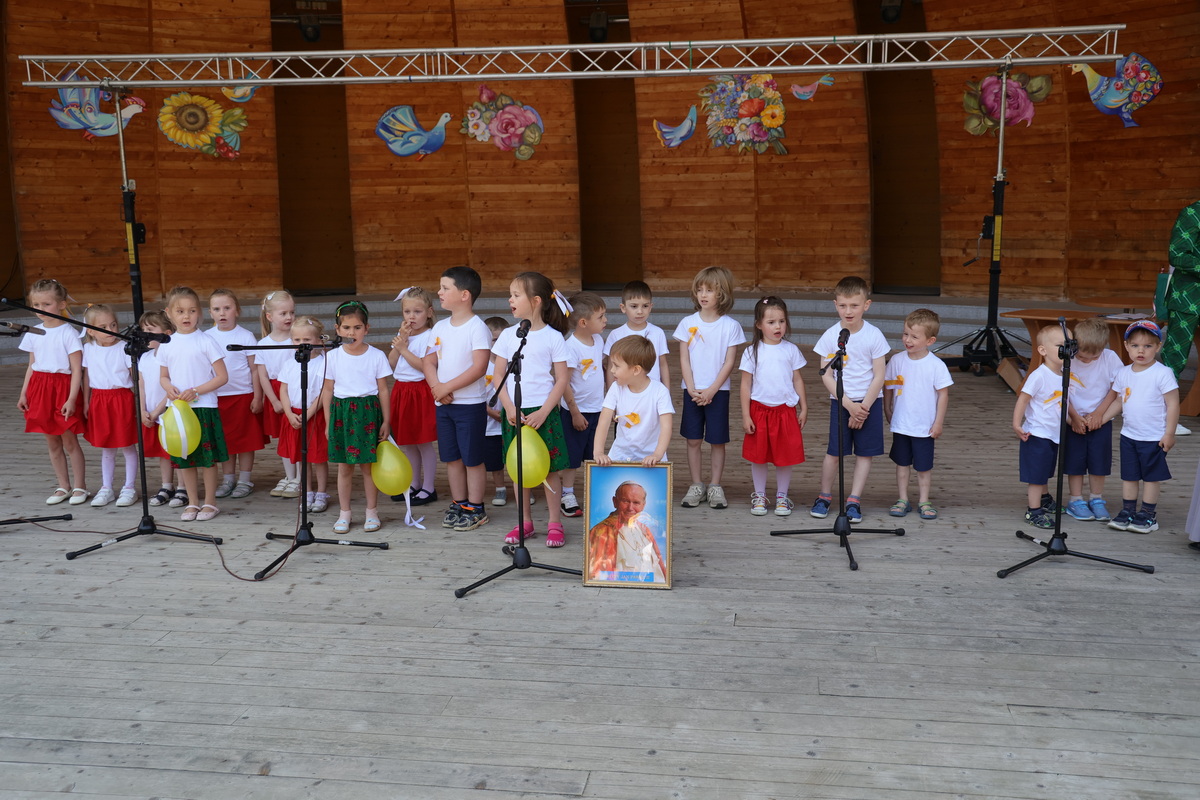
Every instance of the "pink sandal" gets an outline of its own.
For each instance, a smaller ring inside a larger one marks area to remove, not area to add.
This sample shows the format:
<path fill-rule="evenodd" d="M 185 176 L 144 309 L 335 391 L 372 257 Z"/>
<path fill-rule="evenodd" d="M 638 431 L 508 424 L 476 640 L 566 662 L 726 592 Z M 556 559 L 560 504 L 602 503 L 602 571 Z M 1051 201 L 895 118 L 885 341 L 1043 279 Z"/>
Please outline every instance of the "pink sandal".
<path fill-rule="evenodd" d="M 519 528 L 515 526 L 505 537 L 505 543 L 511 545 L 520 544 Z M 532 521 L 526 521 L 524 528 L 524 539 L 530 539 L 535 537 L 535 533 L 534 526 Z"/>
<path fill-rule="evenodd" d="M 547 532 L 545 544 L 548 547 L 556 548 L 565 546 L 565 534 L 563 526 L 559 523 L 548 523 Z"/>

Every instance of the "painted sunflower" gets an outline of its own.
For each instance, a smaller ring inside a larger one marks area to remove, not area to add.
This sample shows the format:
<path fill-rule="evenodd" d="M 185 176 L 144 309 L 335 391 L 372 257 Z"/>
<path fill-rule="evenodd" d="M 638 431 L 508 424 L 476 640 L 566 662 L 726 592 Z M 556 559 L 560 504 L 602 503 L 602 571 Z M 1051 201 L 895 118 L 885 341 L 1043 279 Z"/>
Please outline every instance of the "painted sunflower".
<path fill-rule="evenodd" d="M 158 126 L 165 136 L 173 142 L 186 148 L 197 149 L 212 142 L 221 132 L 221 122 L 224 112 L 221 106 L 209 98 L 185 92 L 180 92 L 167 98 L 159 112 L 158 119 Z"/>

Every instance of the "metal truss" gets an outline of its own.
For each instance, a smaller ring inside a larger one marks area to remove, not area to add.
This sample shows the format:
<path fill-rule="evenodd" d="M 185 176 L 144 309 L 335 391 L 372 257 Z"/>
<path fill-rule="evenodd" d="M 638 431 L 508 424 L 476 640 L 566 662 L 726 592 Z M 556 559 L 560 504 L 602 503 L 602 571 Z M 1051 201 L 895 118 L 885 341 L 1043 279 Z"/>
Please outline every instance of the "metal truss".
<path fill-rule="evenodd" d="M 371 84 L 625 77 L 659 77 L 726 72 L 768 72 L 773 74 L 937 68 L 975 68 L 1113 61 L 1117 56 L 1117 37 L 1124 24 L 1102 26 L 883 35 L 835 36 L 780 39 L 510 47 L 409 49 L 311 52 L 139 55 L 21 55 L 27 71 L 26 87 L 178 88 L 248 84 L 259 86 L 330 84 Z"/>

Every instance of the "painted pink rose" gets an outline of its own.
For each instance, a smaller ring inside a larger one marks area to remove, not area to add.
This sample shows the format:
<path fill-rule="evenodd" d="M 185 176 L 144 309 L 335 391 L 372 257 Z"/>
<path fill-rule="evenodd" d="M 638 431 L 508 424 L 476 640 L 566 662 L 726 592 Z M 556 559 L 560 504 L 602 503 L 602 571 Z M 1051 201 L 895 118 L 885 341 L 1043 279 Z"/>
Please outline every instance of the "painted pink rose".
<path fill-rule="evenodd" d="M 1143 94 L 1139 91 L 1135 91 L 1130 95 L 1130 100 L 1134 103 L 1140 102 L 1143 98 Z"/>
<path fill-rule="evenodd" d="M 1123 71 L 1124 77 L 1131 78 L 1135 77 L 1141 65 L 1136 62 L 1128 61 L 1124 66 Z"/>
<path fill-rule="evenodd" d="M 512 104 L 500 109 L 488 124 L 493 143 L 501 150 L 509 151 L 514 150 L 522 144 L 525 129 L 531 124 L 538 123 L 539 119 L 535 113 L 525 107 Z"/>
<path fill-rule="evenodd" d="M 1030 125 L 1034 116 L 1034 105 L 1024 87 L 1015 80 L 1007 80 L 1007 109 L 1005 115 L 1007 126 L 1023 121 Z M 980 86 L 980 101 L 983 112 L 992 119 L 999 120 L 1000 116 L 1001 89 L 1000 78 L 993 75 L 983 79 Z"/>
<path fill-rule="evenodd" d="M 486 84 L 481 84 L 479 87 L 479 93 L 480 101 L 484 103 L 490 103 L 495 99 L 496 95 L 494 91 L 489 88 Z"/>
<path fill-rule="evenodd" d="M 769 136 L 767 129 L 760 122 L 754 122 L 749 125 L 750 140 L 756 142 L 764 142 L 768 140 Z"/>

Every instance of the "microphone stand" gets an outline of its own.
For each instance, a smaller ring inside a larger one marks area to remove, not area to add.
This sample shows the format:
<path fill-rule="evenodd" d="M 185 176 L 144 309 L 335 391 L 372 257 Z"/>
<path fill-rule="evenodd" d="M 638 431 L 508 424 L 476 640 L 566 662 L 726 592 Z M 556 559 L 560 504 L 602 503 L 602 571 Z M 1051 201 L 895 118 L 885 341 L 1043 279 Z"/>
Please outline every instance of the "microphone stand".
<path fill-rule="evenodd" d="M 844 462 L 845 450 L 842 420 L 842 413 L 848 414 L 843 405 L 844 391 L 843 372 L 848 336 L 845 341 L 839 339 L 837 351 L 828 363 L 818 371 L 823 376 L 830 367 L 835 371 L 835 391 L 838 414 L 837 436 L 838 442 L 838 477 L 839 511 L 832 528 L 813 530 L 791 530 L 771 531 L 770 536 L 803 535 L 833 533 L 839 537 L 839 545 L 846 550 L 850 570 L 855 571 L 859 568 L 851 549 L 848 538 L 852 532 L 852 527 L 846 512 L 846 499 L 844 481 Z M 875 533 L 905 536 L 904 528 L 882 529 L 856 528 L 858 533 Z"/>
<path fill-rule="evenodd" d="M 1059 347 L 1059 355 L 1063 359 L 1060 426 L 1057 465 L 1056 506 L 1054 533 L 1049 541 L 1042 541 L 1021 531 L 1016 531 L 1016 538 L 1027 540 L 1045 548 L 1043 552 L 1023 562 L 997 572 L 997 577 L 1003 579 L 1013 572 L 1050 556 L 1065 555 L 1136 569 L 1152 575 L 1155 571 L 1155 566 L 1137 564 L 1070 550 L 1066 545 L 1067 534 L 1062 529 L 1064 467 L 1066 454 L 1068 423 L 1068 401 L 1070 386 L 1070 364 L 1078 349 L 1077 341 L 1069 337 L 1065 318 L 1060 316 L 1058 320 L 1064 336 L 1064 344 Z"/>
<path fill-rule="evenodd" d="M 255 580 L 261 581 L 270 575 L 275 568 L 284 562 L 298 549 L 315 544 L 325 544 L 360 547 L 368 547 L 386 550 L 390 545 L 386 542 L 365 542 L 343 539 L 332 539 L 315 537 L 312 532 L 313 524 L 308 518 L 306 495 L 308 484 L 308 426 L 307 411 L 309 406 L 308 397 L 308 369 L 312 351 L 331 346 L 327 344 L 302 343 L 291 345 L 226 345 L 227 351 L 256 350 L 294 350 L 296 360 L 300 365 L 300 391 L 302 422 L 300 429 L 300 479 L 301 491 L 298 498 L 301 522 L 295 534 L 290 536 L 267 533 L 264 537 L 269 540 L 286 539 L 293 541 L 291 547 L 262 570 L 254 574 Z"/>
<path fill-rule="evenodd" d="M 69 560 L 133 537 L 157 534 L 213 544 L 222 544 L 222 539 L 218 537 L 171 530 L 162 530 L 157 527 L 154 518 L 149 512 L 146 467 L 144 449 L 144 427 L 142 423 L 140 409 L 140 372 L 138 368 L 140 356 L 149 350 L 148 343 L 161 335 L 144 333 L 135 323 L 122 332 L 113 332 L 73 319 L 33 309 L 20 303 L 0 297 L 0 304 L 18 308 L 115 337 L 125 342 L 125 351 L 131 358 L 131 376 L 133 385 L 135 425 L 138 435 L 139 475 L 141 491 L 142 516 L 137 527 L 132 531 L 80 550 L 67 553 L 65 557 Z"/>
<path fill-rule="evenodd" d="M 518 347 L 509 363 L 505 373 L 488 403 L 494 407 L 508 377 L 512 376 L 514 385 L 513 397 L 516 414 L 514 445 L 517 449 L 516 483 L 518 488 L 517 507 L 517 517 L 518 545 L 503 545 L 502 552 L 512 557 L 512 564 L 468 586 L 454 590 L 455 598 L 462 598 L 469 592 L 516 569 L 524 570 L 533 567 L 568 574 L 582 576 L 582 571 L 534 562 L 525 543 L 524 525 L 527 506 L 523 496 L 523 450 L 521 430 L 524 426 L 522 418 L 521 369 L 524 349 L 527 343 L 528 328 L 523 325 L 517 329 Z"/>

